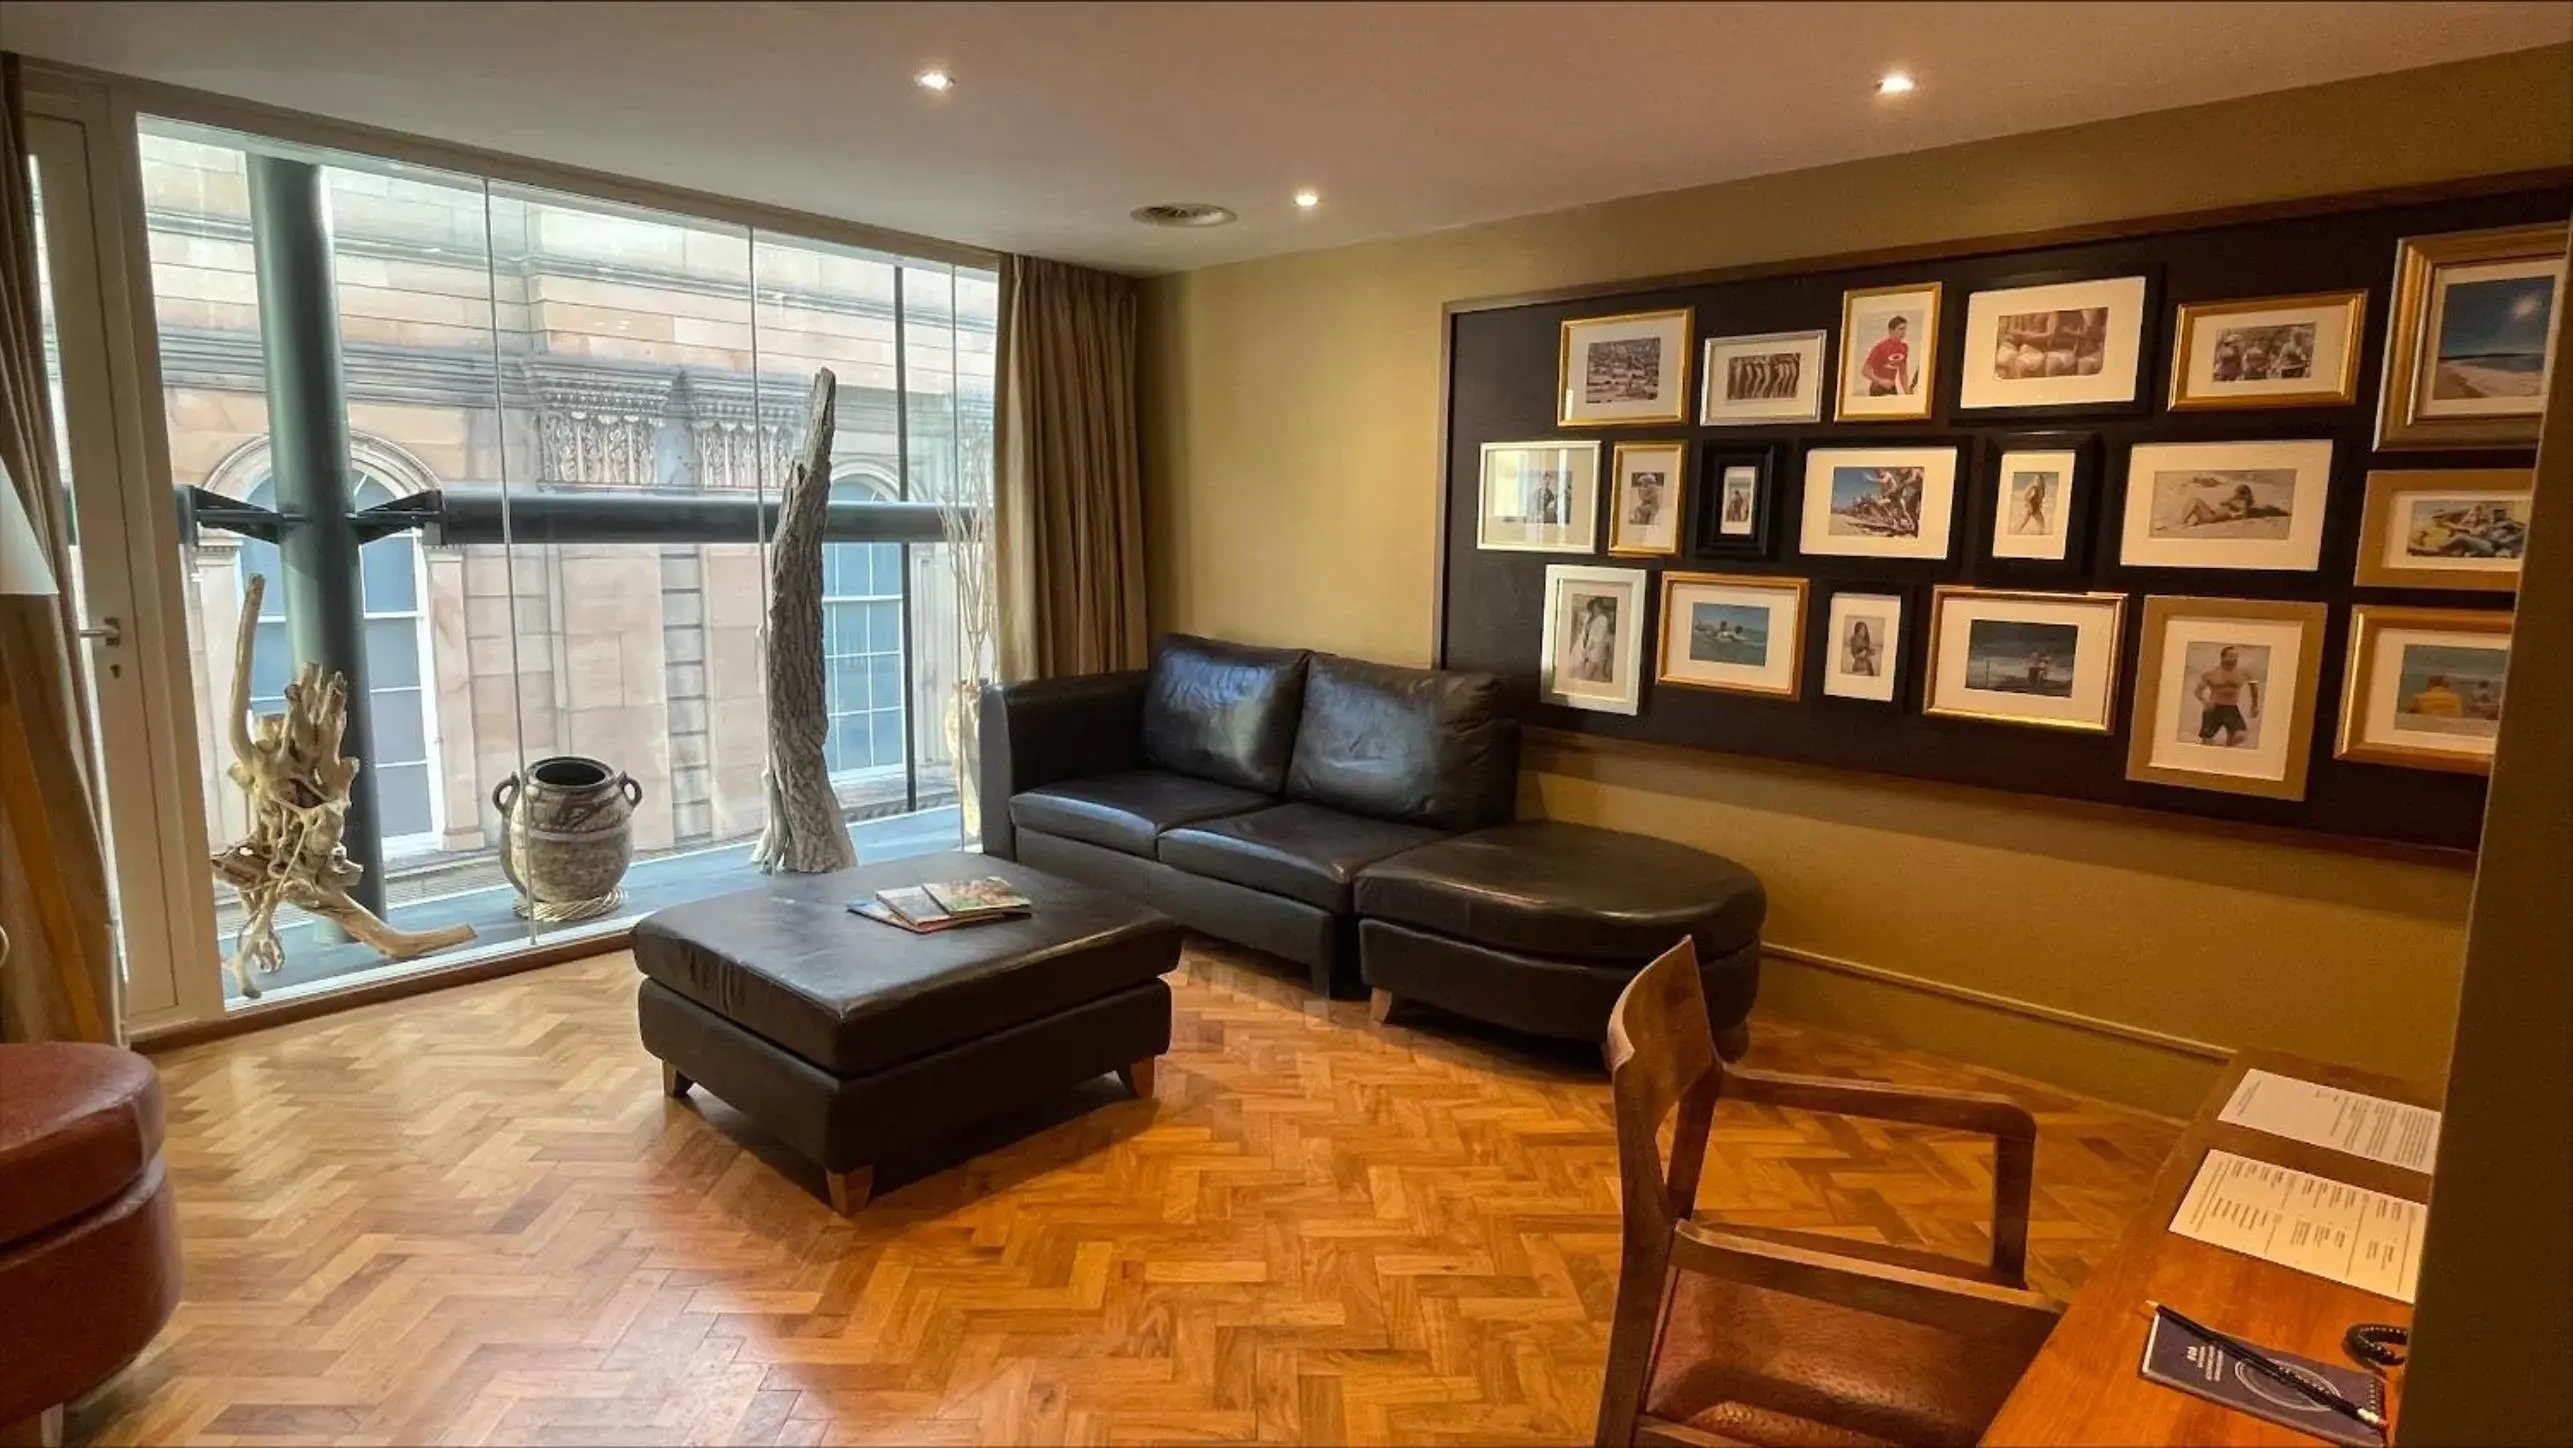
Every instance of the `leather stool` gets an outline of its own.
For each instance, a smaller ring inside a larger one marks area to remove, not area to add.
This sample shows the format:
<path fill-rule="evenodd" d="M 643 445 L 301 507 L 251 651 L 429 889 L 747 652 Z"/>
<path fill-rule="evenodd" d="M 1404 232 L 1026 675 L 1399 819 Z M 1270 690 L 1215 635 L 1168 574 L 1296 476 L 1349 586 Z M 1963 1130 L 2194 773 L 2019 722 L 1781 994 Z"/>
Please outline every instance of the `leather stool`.
<path fill-rule="evenodd" d="M 1380 1021 L 1401 1001 L 1417 1000 L 1527 1033 L 1600 1042 L 1617 997 L 1638 971 L 1683 939 L 1694 940 L 1716 1045 L 1728 1057 L 1739 1057 L 1749 1044 L 1745 1021 L 1756 994 L 1765 893 L 1758 878 L 1731 860 L 1659 838 L 1551 821 L 1527 821 L 1462 834 L 1398 854 L 1365 869 L 1355 884 L 1362 971 Z"/>
<path fill-rule="evenodd" d="M 58 1442 L 62 1407 L 98 1387 L 142 1350 L 170 1317 L 180 1294 L 181 1266 L 173 1200 L 162 1165 L 163 1115 L 157 1078 L 148 1060 L 104 1044 L 0 1044 L 0 1305 L 0 1442 Z"/>

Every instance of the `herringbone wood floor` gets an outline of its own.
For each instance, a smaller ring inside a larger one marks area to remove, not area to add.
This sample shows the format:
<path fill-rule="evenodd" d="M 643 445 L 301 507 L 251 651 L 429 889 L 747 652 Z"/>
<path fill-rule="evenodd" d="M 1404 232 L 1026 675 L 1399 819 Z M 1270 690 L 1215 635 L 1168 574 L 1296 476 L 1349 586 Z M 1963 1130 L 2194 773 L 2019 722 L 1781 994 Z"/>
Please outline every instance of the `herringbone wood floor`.
<path fill-rule="evenodd" d="M 631 961 L 616 954 L 162 1056 L 183 1228 L 188 1290 L 169 1328 L 117 1384 L 72 1415 L 75 1442 L 447 1443 L 1132 1442 L 1181 1439 L 1480 1443 L 1587 1440 L 1611 1307 L 1618 1218 L 1608 1095 L 1592 1054 L 1519 1044 L 1423 1010 L 1383 1029 L 1220 947 L 1199 943 L 1175 978 L 1178 1022 L 1154 1102 L 1129 1101 L 1107 1077 L 930 1161 L 889 1165 L 864 1216 L 842 1222 L 817 1199 L 819 1176 L 717 1101 L 666 1102 L 633 1030 Z M 1971 1138 L 1731 1105 L 1720 1110 L 1702 1207 L 1734 1218 L 1981 1255 L 1989 1157 Z M 1754 1065 L 2009 1091 L 2041 1117 L 2032 1274 L 2042 1289 L 2069 1292 L 2134 1206 L 2177 1124 L 1817 1030 L 1763 1022 Z"/>

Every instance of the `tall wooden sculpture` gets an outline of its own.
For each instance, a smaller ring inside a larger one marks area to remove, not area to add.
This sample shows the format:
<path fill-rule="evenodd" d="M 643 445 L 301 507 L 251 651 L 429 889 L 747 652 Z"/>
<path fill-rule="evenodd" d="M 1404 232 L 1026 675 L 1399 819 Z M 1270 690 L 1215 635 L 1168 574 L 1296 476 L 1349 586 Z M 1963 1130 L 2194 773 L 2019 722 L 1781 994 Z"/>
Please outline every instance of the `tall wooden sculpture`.
<path fill-rule="evenodd" d="M 251 817 L 248 835 L 211 858 L 216 875 L 239 890 L 246 913 L 227 966 L 245 997 L 260 995 L 253 973 L 275 972 L 284 964 L 275 921 L 279 907 L 289 905 L 323 918 L 392 959 L 408 959 L 474 938 L 473 927 L 461 924 L 430 931 L 409 931 L 389 925 L 348 895 L 363 870 L 348 859 L 342 840 L 351 789 L 362 763 L 337 752 L 347 720 L 347 679 L 309 662 L 285 689 L 285 714 L 250 717 L 250 685 L 253 650 L 266 580 L 255 573 L 247 582 L 237 638 L 228 727 L 234 760 L 227 773 L 244 791 Z"/>
<path fill-rule="evenodd" d="M 830 484 L 828 463 L 835 425 L 835 374 L 819 369 L 810 398 L 804 450 L 787 480 L 778 531 L 772 543 L 772 579 L 766 645 L 765 699 L 768 715 L 767 822 L 751 857 L 765 872 L 823 873 L 853 866 L 857 860 L 828 773 L 825 749 L 828 733 L 822 629 L 822 548 Z"/>

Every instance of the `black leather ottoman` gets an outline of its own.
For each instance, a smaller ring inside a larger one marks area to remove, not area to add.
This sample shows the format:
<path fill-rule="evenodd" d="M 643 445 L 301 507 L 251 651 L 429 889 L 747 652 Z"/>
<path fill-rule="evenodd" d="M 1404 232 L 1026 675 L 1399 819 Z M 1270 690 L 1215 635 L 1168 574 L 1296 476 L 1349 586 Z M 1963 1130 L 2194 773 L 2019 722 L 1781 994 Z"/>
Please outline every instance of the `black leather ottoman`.
<path fill-rule="evenodd" d="M 754 889 L 659 911 L 635 925 L 632 950 L 644 976 L 637 1009 L 643 1045 L 664 1063 L 664 1090 L 678 1097 L 698 1082 L 824 1168 L 834 1208 L 849 1214 L 866 1204 L 877 1161 L 966 1124 L 1113 1069 L 1137 1096 L 1150 1096 L 1154 1062 L 1170 1045 L 1171 995 L 1160 977 L 1177 965 L 1182 929 L 1143 905 L 1008 861 L 951 852 L 819 876 L 779 875 Z M 893 886 L 960 880 L 1001 875 L 1034 903 L 1032 917 L 918 936 L 847 913 L 847 903 Z"/>
<path fill-rule="evenodd" d="M 1695 938 L 1708 1008 L 1723 1054 L 1738 1058 L 1749 1042 L 1744 1023 L 1756 993 L 1765 894 L 1758 878 L 1729 860 L 1658 838 L 1556 822 L 1524 822 L 1466 833 L 1401 853 L 1366 869 L 1355 882 L 1362 970 L 1379 1021 L 1405 1000 L 1418 1000 L 1532 1034 L 1603 1041 L 1610 1009 L 1633 974 L 1685 936 Z"/>

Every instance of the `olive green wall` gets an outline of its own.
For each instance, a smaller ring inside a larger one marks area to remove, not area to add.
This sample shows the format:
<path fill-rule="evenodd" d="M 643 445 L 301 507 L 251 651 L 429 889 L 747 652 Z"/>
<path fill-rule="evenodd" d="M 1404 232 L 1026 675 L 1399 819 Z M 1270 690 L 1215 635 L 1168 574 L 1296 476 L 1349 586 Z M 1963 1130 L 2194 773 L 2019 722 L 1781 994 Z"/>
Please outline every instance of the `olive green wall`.
<path fill-rule="evenodd" d="M 1146 290 L 1144 404 L 1151 605 L 1155 626 L 1416 663 L 1431 659 L 1442 303 L 1447 301 L 2573 163 L 2573 49 L 2560 47 L 2139 117 L 1636 198 L 1499 223 L 1158 277 Z M 1533 748 L 1523 804 L 1546 815 L 1656 833 L 1723 851 L 1760 872 L 1773 892 L 1763 1010 L 1854 1025 L 1879 1035 L 2172 1110 L 2192 1105 L 2219 1049 L 2261 1043 L 2436 1081 L 2446 1069 L 2470 876 L 2462 864 L 2397 862 L 2166 819 L 1707 754 Z"/>

